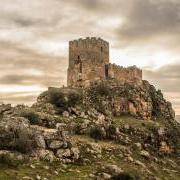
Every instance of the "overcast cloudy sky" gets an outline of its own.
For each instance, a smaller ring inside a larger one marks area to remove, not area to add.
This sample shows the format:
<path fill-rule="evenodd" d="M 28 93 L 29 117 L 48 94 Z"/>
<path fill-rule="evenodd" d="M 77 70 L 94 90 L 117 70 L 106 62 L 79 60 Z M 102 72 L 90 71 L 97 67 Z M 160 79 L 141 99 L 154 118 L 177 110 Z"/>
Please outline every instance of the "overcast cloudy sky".
<path fill-rule="evenodd" d="M 0 8 L 0 101 L 14 103 L 32 103 L 38 94 L 49 86 L 60 86 L 66 83 L 66 72 L 68 63 L 68 41 L 74 39 L 81 37 L 95 36 L 100 37 L 110 42 L 110 48 L 111 62 L 126 66 L 132 65 L 136 65 L 144 69 L 144 79 L 147 79 L 163 91 L 168 100 L 172 101 L 177 114 L 180 114 L 180 59 L 179 55 L 180 49 L 180 0 L 80 0 L 0 0 L 1 5 Z"/>

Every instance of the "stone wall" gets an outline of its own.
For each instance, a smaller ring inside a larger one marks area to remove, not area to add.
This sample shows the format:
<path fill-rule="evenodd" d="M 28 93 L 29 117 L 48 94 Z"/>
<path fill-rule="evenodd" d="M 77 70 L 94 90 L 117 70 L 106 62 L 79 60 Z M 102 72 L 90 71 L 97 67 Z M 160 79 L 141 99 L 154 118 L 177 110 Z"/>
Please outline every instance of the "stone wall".
<path fill-rule="evenodd" d="M 119 81 L 123 84 L 124 83 L 130 83 L 141 84 L 142 82 L 142 70 L 140 69 L 135 66 L 133 66 L 125 68 L 124 67 L 113 64 L 109 64 L 109 68 L 108 72 L 110 80 L 111 79 L 115 79 Z"/>
<path fill-rule="evenodd" d="M 90 81 L 100 80 L 105 78 L 104 66 L 101 66 L 103 65 L 99 63 L 91 64 L 87 63 L 89 62 L 84 62 L 82 65 L 82 73 L 79 73 L 79 65 L 75 65 L 73 69 L 68 69 L 68 86 L 73 86 L 71 87 L 80 86 L 88 86 L 90 83 Z"/>

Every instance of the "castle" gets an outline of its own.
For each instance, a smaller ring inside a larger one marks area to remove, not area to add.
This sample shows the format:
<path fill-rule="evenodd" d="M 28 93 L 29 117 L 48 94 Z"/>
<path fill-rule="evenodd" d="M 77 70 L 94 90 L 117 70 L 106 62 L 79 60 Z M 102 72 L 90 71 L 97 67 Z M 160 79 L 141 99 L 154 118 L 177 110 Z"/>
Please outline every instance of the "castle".
<path fill-rule="evenodd" d="M 122 84 L 126 83 L 141 84 L 142 82 L 142 70 L 134 66 L 129 67 L 125 68 L 124 67 L 113 64 L 110 63 L 109 56 L 109 43 L 99 38 L 91 37 L 93 38 L 80 39 L 72 41 L 69 42 L 69 63 L 68 72 L 67 85 L 70 87 L 84 87 L 88 86 L 92 82 L 96 81 L 103 80 L 113 79 Z"/>

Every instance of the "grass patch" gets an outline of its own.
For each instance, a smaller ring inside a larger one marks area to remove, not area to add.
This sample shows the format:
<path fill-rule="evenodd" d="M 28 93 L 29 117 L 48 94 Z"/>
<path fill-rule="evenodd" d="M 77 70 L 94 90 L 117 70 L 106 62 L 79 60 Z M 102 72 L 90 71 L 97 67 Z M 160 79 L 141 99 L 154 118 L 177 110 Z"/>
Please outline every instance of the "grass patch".
<path fill-rule="evenodd" d="M 147 120 L 137 119 L 131 116 L 118 116 L 120 117 L 114 117 L 113 122 L 116 126 L 118 126 L 123 127 L 128 124 L 130 126 L 134 128 L 140 128 L 140 129 L 149 131 L 151 129 L 155 127 L 155 128 L 162 127 L 161 123 L 149 120 Z"/>

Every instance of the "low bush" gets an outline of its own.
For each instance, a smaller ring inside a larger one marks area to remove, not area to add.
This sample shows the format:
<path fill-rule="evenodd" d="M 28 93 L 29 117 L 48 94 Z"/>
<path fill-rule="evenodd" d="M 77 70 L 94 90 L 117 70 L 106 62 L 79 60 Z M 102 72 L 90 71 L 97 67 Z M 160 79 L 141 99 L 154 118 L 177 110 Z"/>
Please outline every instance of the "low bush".
<path fill-rule="evenodd" d="M 116 135 L 116 126 L 112 124 L 113 125 L 109 125 L 108 129 L 106 130 L 107 134 L 107 138 L 111 138 L 112 136 Z"/>
<path fill-rule="evenodd" d="M 70 107 L 74 107 L 76 105 L 80 104 L 82 100 L 82 98 L 79 94 L 75 93 L 70 93 L 68 96 L 68 106 Z"/>
<path fill-rule="evenodd" d="M 33 133 L 34 132 L 28 129 L 22 129 L 24 130 L 20 129 L 22 130 L 17 131 L 14 138 L 15 144 L 15 145 L 14 149 L 19 152 L 24 153 L 28 153 L 37 148 L 37 144 L 35 138 L 35 134 Z"/>
<path fill-rule="evenodd" d="M 21 116 L 28 119 L 30 122 L 30 124 L 35 125 L 41 124 L 40 123 L 41 121 L 39 116 L 35 111 L 30 109 L 25 109 L 27 110 L 24 110 L 20 112 L 20 116 Z"/>
<path fill-rule="evenodd" d="M 59 90 L 58 89 L 54 89 L 50 91 L 49 92 L 49 102 L 59 108 L 63 111 L 67 110 L 69 106 L 70 107 L 74 107 L 76 105 L 81 103 L 82 98 L 80 94 L 73 92 L 68 93 L 70 94 L 65 94 Z"/>
<path fill-rule="evenodd" d="M 102 140 L 104 138 L 104 134 L 103 130 L 99 127 L 92 127 L 90 130 L 89 135 L 90 133 L 90 137 L 91 137 L 98 140 Z"/>
<path fill-rule="evenodd" d="M 58 90 L 54 90 L 56 89 L 52 90 L 49 92 L 49 99 L 50 103 L 56 106 L 57 107 L 65 109 L 67 108 L 67 100 L 64 95 L 63 93 Z"/>
<path fill-rule="evenodd" d="M 118 174 L 120 175 L 114 175 L 112 178 L 112 180 L 140 180 L 139 176 L 129 173 L 123 172 L 123 173 Z"/>

